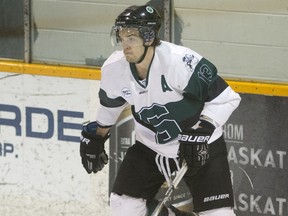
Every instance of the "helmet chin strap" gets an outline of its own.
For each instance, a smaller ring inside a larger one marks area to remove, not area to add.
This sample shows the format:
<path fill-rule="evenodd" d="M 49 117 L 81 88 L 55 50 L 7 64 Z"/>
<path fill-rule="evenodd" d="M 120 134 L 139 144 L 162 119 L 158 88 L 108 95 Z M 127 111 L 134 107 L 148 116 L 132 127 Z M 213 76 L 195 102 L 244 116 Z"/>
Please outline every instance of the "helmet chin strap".
<path fill-rule="evenodd" d="M 148 47 L 150 47 L 144 44 L 144 52 L 137 62 L 134 64 L 138 64 L 141 63 L 144 59 L 147 53 Z"/>

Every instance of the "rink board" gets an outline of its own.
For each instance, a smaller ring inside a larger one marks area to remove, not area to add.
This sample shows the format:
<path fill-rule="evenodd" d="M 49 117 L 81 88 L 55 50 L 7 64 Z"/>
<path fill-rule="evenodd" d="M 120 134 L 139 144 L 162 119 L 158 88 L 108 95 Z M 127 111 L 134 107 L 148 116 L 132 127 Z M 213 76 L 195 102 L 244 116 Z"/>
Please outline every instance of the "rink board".
<path fill-rule="evenodd" d="M 97 211 L 97 215 L 109 215 L 107 184 L 107 169 L 96 175 L 88 175 L 82 166 L 79 151 L 79 139 L 83 122 L 95 118 L 95 110 L 98 105 L 97 96 L 99 81 L 68 78 L 51 77 L 35 75 L 8 73 L 0 72 L 0 79 L 0 196 L 0 216 L 59 216 L 63 215 L 68 216 L 93 215 Z"/>

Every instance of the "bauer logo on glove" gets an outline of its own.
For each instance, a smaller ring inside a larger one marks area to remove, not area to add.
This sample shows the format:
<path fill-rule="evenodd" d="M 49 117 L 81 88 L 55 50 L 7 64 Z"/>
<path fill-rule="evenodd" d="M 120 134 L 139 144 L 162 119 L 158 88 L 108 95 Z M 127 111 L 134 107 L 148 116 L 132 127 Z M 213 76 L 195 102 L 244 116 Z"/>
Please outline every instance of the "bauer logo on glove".
<path fill-rule="evenodd" d="M 207 144 L 208 140 L 209 142 L 210 136 L 203 136 L 199 135 L 201 136 L 189 135 L 183 134 L 179 134 L 178 139 L 180 141 L 190 142 L 194 143 L 196 142 L 201 143 L 201 142 L 205 143 L 206 142 Z"/>
<path fill-rule="evenodd" d="M 180 164 L 182 164 L 182 161 L 185 160 L 189 168 L 193 169 L 193 171 L 197 171 L 200 167 L 205 165 L 210 157 L 209 149 L 209 145 L 208 142 L 213 132 L 215 127 L 209 123 L 202 120 L 199 125 L 200 127 L 196 129 L 192 129 L 192 128 L 183 131 L 179 134 L 178 139 L 180 145 L 179 148 L 178 154 L 180 158 Z"/>
<path fill-rule="evenodd" d="M 87 144 L 88 145 L 90 141 L 90 139 L 84 138 L 81 134 L 80 138 L 81 142 L 83 142 Z"/>

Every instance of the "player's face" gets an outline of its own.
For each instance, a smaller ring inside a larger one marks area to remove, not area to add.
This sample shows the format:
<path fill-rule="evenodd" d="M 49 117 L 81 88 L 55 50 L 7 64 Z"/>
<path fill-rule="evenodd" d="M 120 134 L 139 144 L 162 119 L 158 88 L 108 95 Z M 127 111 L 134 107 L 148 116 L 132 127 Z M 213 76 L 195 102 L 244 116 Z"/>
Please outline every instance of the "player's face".
<path fill-rule="evenodd" d="M 137 29 L 133 28 L 124 28 L 119 31 L 119 35 L 120 41 L 122 45 L 124 54 L 126 58 L 127 61 L 131 63 L 137 63 L 139 59 L 140 59 L 144 52 L 143 39 L 140 37 L 139 32 Z"/>

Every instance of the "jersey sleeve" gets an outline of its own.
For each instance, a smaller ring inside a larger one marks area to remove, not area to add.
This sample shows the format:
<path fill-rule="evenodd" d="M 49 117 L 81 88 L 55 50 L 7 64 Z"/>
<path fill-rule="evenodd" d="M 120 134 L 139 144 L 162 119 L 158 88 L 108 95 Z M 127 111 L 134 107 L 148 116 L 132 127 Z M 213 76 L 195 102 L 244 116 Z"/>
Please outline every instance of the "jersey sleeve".
<path fill-rule="evenodd" d="M 111 126 L 115 124 L 122 111 L 123 111 L 128 104 L 126 100 L 122 97 L 120 88 L 121 82 L 121 74 L 122 68 L 116 68 L 115 67 L 112 61 L 113 54 L 105 63 L 101 69 L 101 78 L 100 89 L 98 94 L 100 102 L 99 107 L 97 111 L 97 122 L 104 126 Z M 121 63 L 120 66 L 121 67 Z"/>
<path fill-rule="evenodd" d="M 113 97 L 112 95 L 108 96 L 104 89 L 100 88 L 99 94 L 100 104 L 100 105 L 97 111 L 97 122 L 102 125 L 105 126 L 111 126 L 115 124 L 118 118 L 121 113 L 125 108 L 127 105 L 126 101 L 121 97 Z"/>
<path fill-rule="evenodd" d="M 238 106 L 241 99 L 239 95 L 231 89 L 231 87 L 218 75 L 217 68 L 210 62 L 206 58 L 202 58 L 196 65 L 192 73 L 186 86 L 183 94 L 194 99 L 194 100 L 198 100 L 203 102 L 203 109 L 200 115 L 204 115 L 212 119 L 216 127 L 224 125 L 232 113 Z"/>
<path fill-rule="evenodd" d="M 202 101 L 206 101 L 208 97 L 209 90 L 215 81 L 218 77 L 217 72 L 217 68 L 210 62 L 204 58 L 201 58 L 190 73 L 188 78 L 187 79 L 186 85 L 184 89 L 184 94 L 185 94 L 194 99 Z"/>
<path fill-rule="evenodd" d="M 232 90 L 230 86 L 227 86 L 222 92 L 210 101 L 206 101 L 203 109 L 201 115 L 204 115 L 208 117 L 213 120 L 216 127 L 218 127 L 224 125 L 229 118 L 232 113 L 238 106 L 241 100 L 240 95 L 235 92 Z"/>

